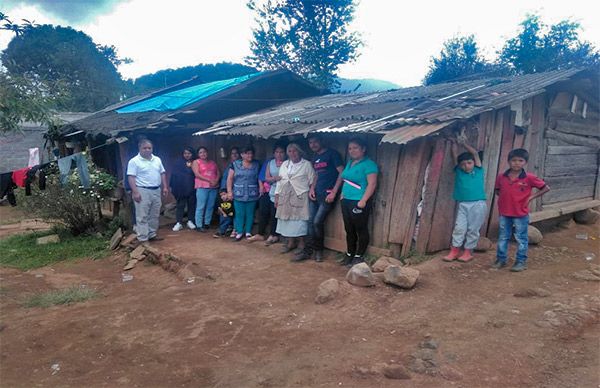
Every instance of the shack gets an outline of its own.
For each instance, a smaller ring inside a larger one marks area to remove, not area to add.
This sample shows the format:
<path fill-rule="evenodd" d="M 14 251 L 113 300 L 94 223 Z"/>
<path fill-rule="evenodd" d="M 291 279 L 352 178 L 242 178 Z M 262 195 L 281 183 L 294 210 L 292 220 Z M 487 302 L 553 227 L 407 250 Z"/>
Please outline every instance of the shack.
<path fill-rule="evenodd" d="M 129 159 L 137 153 L 137 143 L 140 138 L 147 138 L 153 141 L 155 154 L 159 155 L 168 171 L 174 161 L 180 157 L 183 147 L 204 145 L 209 148 L 211 158 L 222 162 L 222 168 L 225 164 L 225 154 L 223 150 L 233 145 L 216 142 L 204 142 L 199 138 L 191 137 L 194 132 L 208 127 L 214 122 L 264 109 L 275 105 L 321 94 L 322 92 L 299 77 L 288 71 L 279 71 L 261 72 L 224 80 L 207 83 L 194 79 L 144 95 L 138 96 L 108 107 L 85 118 L 65 125 L 61 129 L 63 141 L 83 141 L 94 151 L 90 152 L 95 163 L 122 179 Z"/>
<path fill-rule="evenodd" d="M 347 139 L 359 135 L 367 139 L 369 156 L 379 164 L 381 172 L 371 220 L 371 253 L 398 256 L 412 252 L 433 252 L 449 248 L 455 207 L 452 194 L 454 176 L 448 136 L 464 133 L 470 142 L 483 152 L 489 213 L 481 232 L 483 236 L 497 237 L 498 215 L 493 191 L 496 176 L 508 168 L 507 155 L 512 148 L 527 148 L 530 152 L 529 169 L 546 180 L 552 191 L 533 204 L 531 221 L 535 222 L 600 205 L 599 155 L 600 145 L 599 98 L 599 71 L 595 69 L 571 69 L 510 77 L 498 77 L 364 94 L 339 94 L 319 96 L 282 104 L 262 111 L 221 121 L 195 133 L 202 144 L 254 143 L 260 156 L 267 155 L 273 143 L 281 137 L 301 139 L 311 132 L 322 133 L 328 145 L 345 155 Z M 326 242 L 328 248 L 340 251 L 345 250 L 343 220 L 338 207 L 328 219 Z"/>

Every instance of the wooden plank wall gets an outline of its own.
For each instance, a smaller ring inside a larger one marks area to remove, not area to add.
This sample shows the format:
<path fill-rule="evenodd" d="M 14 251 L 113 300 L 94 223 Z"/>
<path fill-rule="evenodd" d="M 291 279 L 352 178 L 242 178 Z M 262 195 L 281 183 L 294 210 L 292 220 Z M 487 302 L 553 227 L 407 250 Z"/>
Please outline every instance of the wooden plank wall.
<path fill-rule="evenodd" d="M 543 176 L 552 190 L 542 198 L 542 205 L 554 204 L 576 200 L 592 200 L 599 195 L 598 191 L 599 171 L 600 167 L 598 147 L 590 146 L 594 139 L 600 140 L 600 128 L 598 122 L 598 112 L 597 103 L 586 106 L 586 117 L 583 117 L 583 98 L 576 98 L 576 94 L 562 91 L 556 93 L 555 97 L 549 107 L 547 125 L 549 130 L 568 135 L 560 139 L 546 136 L 547 151 L 544 160 L 544 172 Z M 579 144 L 570 143 L 562 139 L 571 139 Z"/>

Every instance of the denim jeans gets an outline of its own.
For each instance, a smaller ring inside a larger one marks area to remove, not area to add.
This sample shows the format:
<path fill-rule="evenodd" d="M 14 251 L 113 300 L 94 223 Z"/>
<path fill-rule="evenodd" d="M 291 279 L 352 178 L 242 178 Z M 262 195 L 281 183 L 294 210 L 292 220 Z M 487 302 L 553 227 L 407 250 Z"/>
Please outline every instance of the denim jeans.
<path fill-rule="evenodd" d="M 220 215 L 219 231 L 223 236 L 233 224 L 233 217 Z"/>
<path fill-rule="evenodd" d="M 507 260 L 508 245 L 514 226 L 514 235 L 518 245 L 516 256 L 516 263 L 526 263 L 527 259 L 528 243 L 528 235 L 529 215 L 521 217 L 515 217 L 499 216 L 499 236 L 497 246 L 497 261 L 505 263 Z"/>
<path fill-rule="evenodd" d="M 199 228 L 203 227 L 205 225 L 210 225 L 212 218 L 214 210 L 217 193 L 217 189 L 202 188 L 198 188 L 196 191 L 196 210 L 195 215 L 196 227 Z"/>
<path fill-rule="evenodd" d="M 308 240 L 304 251 L 310 254 L 314 251 L 322 251 L 324 248 L 324 226 L 327 215 L 329 214 L 333 207 L 333 203 L 327 203 L 324 198 L 320 199 L 319 198 L 315 201 L 309 201 L 310 218 L 308 224 Z"/>
<path fill-rule="evenodd" d="M 90 188 L 90 177 L 87 165 L 87 159 L 85 155 L 81 153 L 78 153 L 58 159 L 58 165 L 60 173 L 60 181 L 63 186 L 68 182 L 68 177 L 70 173 L 72 162 L 75 161 L 81 183 L 84 188 Z"/>

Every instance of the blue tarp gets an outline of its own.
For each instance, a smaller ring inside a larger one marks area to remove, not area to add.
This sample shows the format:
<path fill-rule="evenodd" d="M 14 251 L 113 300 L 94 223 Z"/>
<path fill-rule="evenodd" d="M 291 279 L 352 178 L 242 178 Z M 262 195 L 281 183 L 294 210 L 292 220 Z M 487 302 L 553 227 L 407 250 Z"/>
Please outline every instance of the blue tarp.
<path fill-rule="evenodd" d="M 166 111 L 175 110 L 196 102 L 224 90 L 242 83 L 261 74 L 261 72 L 230 79 L 201 84 L 155 96 L 148 99 L 131 104 L 120 108 L 115 111 L 118 113 L 134 113 L 154 111 Z"/>

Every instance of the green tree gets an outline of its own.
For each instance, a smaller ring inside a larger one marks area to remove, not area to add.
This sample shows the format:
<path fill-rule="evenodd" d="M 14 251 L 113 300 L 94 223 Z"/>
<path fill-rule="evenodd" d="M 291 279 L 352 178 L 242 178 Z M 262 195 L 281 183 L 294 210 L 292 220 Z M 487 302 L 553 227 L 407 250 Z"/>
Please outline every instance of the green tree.
<path fill-rule="evenodd" d="M 579 39 L 580 23 L 564 20 L 554 25 L 549 26 L 542 22 L 538 15 L 533 14 L 527 16 L 520 26 L 520 30 L 514 38 L 509 39 L 499 53 L 499 63 L 515 74 L 525 74 L 565 68 L 576 66 L 586 66 L 597 64 L 600 58 L 598 53 L 590 43 Z"/>
<path fill-rule="evenodd" d="M 247 5 L 254 13 L 257 26 L 253 30 L 253 38 L 251 46 L 252 55 L 247 58 L 247 63 L 261 70 L 287 69 L 301 76 L 322 88 L 329 89 L 337 85 L 335 77 L 340 65 L 354 61 L 358 56 L 358 49 L 362 44 L 358 33 L 348 31 L 348 24 L 353 20 L 355 9 L 355 0 L 250 0 Z"/>
<path fill-rule="evenodd" d="M 113 46 L 97 46 L 87 34 L 68 27 L 41 25 L 24 29 L 12 39 L 0 57 L 9 75 L 15 77 L 23 77 L 33 80 L 45 80 L 50 85 L 63 84 L 64 88 L 60 90 L 52 88 L 47 92 L 57 95 L 61 93 L 61 98 L 57 99 L 56 109 L 66 111 L 95 111 L 120 100 L 123 82 L 115 66 L 124 60 L 119 59 Z"/>
<path fill-rule="evenodd" d="M 431 58 L 428 72 L 422 82 L 427 85 L 462 79 L 491 70 L 492 66 L 480 54 L 474 35 L 460 37 L 455 37 L 445 41 L 439 55 Z"/>

